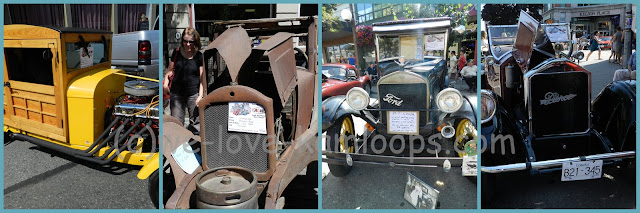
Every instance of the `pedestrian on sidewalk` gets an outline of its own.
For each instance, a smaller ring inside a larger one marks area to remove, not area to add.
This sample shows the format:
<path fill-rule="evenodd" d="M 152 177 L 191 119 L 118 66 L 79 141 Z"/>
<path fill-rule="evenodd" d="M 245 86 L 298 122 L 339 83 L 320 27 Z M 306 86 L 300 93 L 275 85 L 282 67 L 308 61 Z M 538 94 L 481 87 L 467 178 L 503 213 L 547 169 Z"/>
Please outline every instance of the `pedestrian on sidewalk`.
<path fill-rule="evenodd" d="M 601 52 L 599 44 L 599 32 L 597 31 L 595 31 L 593 36 L 591 40 L 590 41 L 590 51 L 588 55 L 587 56 L 585 61 L 588 61 L 589 58 L 592 53 L 597 50 L 598 52 L 598 60 L 601 60 Z"/>
<path fill-rule="evenodd" d="M 451 51 L 451 56 L 449 59 L 449 68 L 448 72 L 452 81 L 455 80 L 456 80 L 457 66 L 458 61 L 456 57 L 456 53 L 455 51 Z"/>

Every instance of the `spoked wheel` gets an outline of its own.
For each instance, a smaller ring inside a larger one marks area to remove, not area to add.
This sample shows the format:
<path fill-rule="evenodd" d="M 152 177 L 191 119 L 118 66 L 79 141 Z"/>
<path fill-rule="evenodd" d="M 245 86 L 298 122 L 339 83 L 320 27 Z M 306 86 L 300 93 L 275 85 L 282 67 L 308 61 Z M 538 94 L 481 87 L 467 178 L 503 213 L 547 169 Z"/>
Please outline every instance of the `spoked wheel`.
<path fill-rule="evenodd" d="M 454 140 L 455 140 L 454 144 L 456 148 L 457 153 L 459 157 L 472 156 L 477 156 L 477 141 L 478 141 L 476 128 L 470 120 L 466 119 L 462 119 L 458 124 L 456 128 L 456 132 Z M 468 176 L 467 179 L 474 183 L 477 183 L 477 178 L 474 176 Z"/>
<path fill-rule="evenodd" d="M 354 124 L 351 116 L 344 116 L 339 119 L 334 125 L 327 130 L 327 138 L 326 145 L 328 150 L 336 152 L 349 153 L 355 153 L 355 137 Z M 350 172 L 351 168 L 350 166 L 346 165 L 328 164 L 331 173 L 336 177 L 341 177 L 346 175 Z"/>

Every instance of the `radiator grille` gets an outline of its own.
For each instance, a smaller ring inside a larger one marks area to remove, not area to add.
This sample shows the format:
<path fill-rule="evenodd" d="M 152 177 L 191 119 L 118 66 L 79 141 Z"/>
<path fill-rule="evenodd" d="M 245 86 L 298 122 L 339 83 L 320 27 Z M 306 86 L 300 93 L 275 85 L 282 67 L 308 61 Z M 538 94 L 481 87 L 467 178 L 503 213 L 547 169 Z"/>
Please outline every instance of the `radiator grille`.
<path fill-rule="evenodd" d="M 417 109 L 427 110 L 427 88 L 426 84 L 422 83 L 413 83 L 409 84 L 379 84 L 379 101 L 381 109 L 392 109 L 397 110 L 406 109 L 409 111 L 413 111 Z M 402 102 L 400 106 L 395 105 L 383 100 L 389 94 L 398 97 Z M 427 112 L 421 110 L 419 118 L 420 127 L 426 125 L 427 121 Z M 385 125 L 387 120 L 386 116 L 386 112 L 382 114 L 382 120 Z"/>
<path fill-rule="evenodd" d="M 207 166 L 213 168 L 225 166 L 237 166 L 246 168 L 252 171 L 262 173 L 267 172 L 268 168 L 267 136 L 267 135 L 249 133 L 235 132 L 229 132 L 227 128 L 228 120 L 228 103 L 219 103 L 207 107 L 204 111 L 204 127 L 206 139 L 205 150 L 206 148 Z"/>

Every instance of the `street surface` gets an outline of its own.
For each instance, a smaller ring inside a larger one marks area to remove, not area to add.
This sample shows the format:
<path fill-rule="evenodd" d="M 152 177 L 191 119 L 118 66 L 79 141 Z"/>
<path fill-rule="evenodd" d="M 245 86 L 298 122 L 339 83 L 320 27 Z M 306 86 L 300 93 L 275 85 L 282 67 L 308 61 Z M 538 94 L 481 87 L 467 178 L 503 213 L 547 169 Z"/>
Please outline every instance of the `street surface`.
<path fill-rule="evenodd" d="M 14 141 L 4 146 L 4 209 L 153 209 L 154 207 L 149 196 L 147 180 L 139 180 L 136 176 L 140 167 L 117 163 L 113 163 L 103 166 L 78 160 L 66 154 L 40 147 L 24 141 Z"/>
<path fill-rule="evenodd" d="M 560 172 L 534 176 L 515 174 L 507 174 L 503 176 L 498 176 L 496 180 L 496 190 L 492 200 L 487 206 L 483 204 L 482 208 L 581 208 L 636 208 L 636 199 L 635 170 L 625 170 L 605 169 L 601 179 L 566 182 L 560 182 Z M 602 50 L 601 60 L 597 60 L 597 52 L 593 53 L 587 62 L 581 60 L 580 65 L 584 67 L 591 72 L 592 80 L 592 101 L 612 80 L 614 71 L 623 67 L 607 61 L 610 55 L 610 50 Z M 585 57 L 589 52 L 584 50 Z"/>
<path fill-rule="evenodd" d="M 444 172 L 442 168 L 417 168 L 409 169 L 386 166 L 379 166 L 361 165 L 353 166 L 349 174 L 343 177 L 335 177 L 330 172 L 327 164 L 323 162 L 322 173 L 322 204 L 324 209 L 415 209 L 412 205 L 404 199 L 405 184 L 407 177 L 407 173 L 411 173 L 419 179 L 439 191 L 438 199 L 439 203 L 438 209 L 477 209 L 477 189 L 476 180 L 463 177 L 460 168 L 453 168 L 448 172 Z M 353 116 L 356 134 L 363 134 L 366 121 Z M 464 80 L 458 80 L 451 85 L 462 90 L 469 89 Z M 370 97 L 377 98 L 377 87 L 372 87 Z M 325 136 L 322 140 L 322 148 L 325 149 Z"/>

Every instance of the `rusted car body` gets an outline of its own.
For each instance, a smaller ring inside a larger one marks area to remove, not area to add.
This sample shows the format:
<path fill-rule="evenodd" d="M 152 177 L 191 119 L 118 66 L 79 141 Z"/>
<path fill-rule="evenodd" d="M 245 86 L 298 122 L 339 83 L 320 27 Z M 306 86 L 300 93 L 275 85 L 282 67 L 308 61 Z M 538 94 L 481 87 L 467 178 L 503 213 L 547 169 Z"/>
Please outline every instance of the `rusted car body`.
<path fill-rule="evenodd" d="M 167 174 L 165 166 L 165 189 L 170 188 L 165 194 L 166 208 L 171 209 L 196 208 L 189 200 L 196 189 L 196 176 L 203 171 L 223 167 L 244 167 L 255 173 L 258 181 L 257 190 L 264 208 L 268 209 L 281 208 L 285 205 L 282 195 L 290 182 L 310 164 L 307 174 L 313 173 L 317 184 L 317 169 L 317 138 L 318 132 L 317 103 L 317 17 L 299 17 L 218 22 L 214 24 L 216 38 L 206 49 L 215 50 L 226 66 L 220 66 L 222 75 L 214 81 L 208 95 L 198 103 L 201 125 L 201 135 L 195 136 L 181 126 L 181 122 L 171 117 L 164 117 L 164 154 L 171 172 Z M 266 130 L 259 134 L 227 130 L 229 108 L 234 103 L 252 103 L 262 107 L 266 116 Z M 201 149 L 194 154 L 202 156 L 201 165 L 191 174 L 186 173 L 177 163 L 170 152 L 191 139 L 201 141 L 191 145 Z M 250 143 L 258 141 L 253 150 L 244 146 L 235 153 L 229 152 L 223 147 L 234 146 L 229 139 L 235 137 L 245 139 Z M 306 52 L 294 47 L 294 38 L 307 41 Z M 297 60 L 300 53 L 304 53 L 303 61 Z"/>

